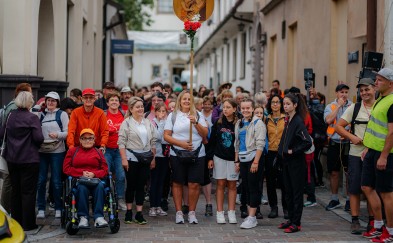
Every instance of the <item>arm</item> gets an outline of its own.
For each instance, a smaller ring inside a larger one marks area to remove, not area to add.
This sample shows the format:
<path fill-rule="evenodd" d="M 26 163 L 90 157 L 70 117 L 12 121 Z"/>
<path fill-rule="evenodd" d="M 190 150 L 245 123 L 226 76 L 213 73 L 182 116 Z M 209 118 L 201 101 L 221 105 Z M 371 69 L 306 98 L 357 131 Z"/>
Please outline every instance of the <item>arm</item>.
<path fill-rule="evenodd" d="M 212 127 L 212 129 L 210 139 L 208 145 L 210 146 L 206 146 L 207 148 L 206 152 L 206 156 L 207 160 L 213 160 L 214 154 L 215 146 L 218 141 L 217 140 L 217 132 L 218 134 L 217 127 L 217 123 L 215 123 Z"/>
<path fill-rule="evenodd" d="M 312 145 L 312 142 L 311 137 L 308 133 L 307 130 L 302 122 L 300 122 L 296 128 L 296 134 L 295 136 L 300 142 L 295 141 L 295 145 L 292 149 L 292 154 L 303 153 L 309 149 Z"/>
<path fill-rule="evenodd" d="M 345 120 L 341 118 L 340 119 L 336 124 L 335 127 L 335 132 L 341 136 L 345 138 L 350 140 L 353 144 L 358 145 L 362 144 L 362 139 L 358 137 L 346 130 L 344 128 L 350 124 Z"/>
<path fill-rule="evenodd" d="M 109 136 L 109 128 L 107 123 L 107 119 L 104 112 L 103 111 L 100 117 L 101 136 L 101 139 L 100 146 L 104 148 L 105 148 L 107 144 Z"/>
<path fill-rule="evenodd" d="M 191 121 L 194 125 L 194 126 L 196 129 L 198 133 L 202 138 L 206 138 L 208 134 L 208 130 L 206 120 L 201 116 L 200 115 L 198 122 L 198 124 L 194 124 L 196 123 L 191 120 Z M 196 118 L 196 117 L 197 116 L 193 117 Z"/>
<path fill-rule="evenodd" d="M 100 160 L 101 164 L 101 168 L 94 170 L 91 172 L 94 173 L 94 177 L 99 178 L 103 178 L 108 175 L 108 167 L 107 163 L 105 159 L 105 157 L 101 150 L 97 149 L 93 149 L 97 151 L 94 151 L 95 154 L 96 152 L 100 153 L 96 155 L 98 160 Z"/>
<path fill-rule="evenodd" d="M 378 160 L 376 165 L 377 169 L 381 170 L 385 170 L 386 169 L 387 159 L 388 155 L 389 155 L 391 150 L 393 147 L 393 123 L 388 123 L 388 133 L 386 138 L 384 147 Z"/>
<path fill-rule="evenodd" d="M 75 137 L 77 122 L 77 116 L 75 111 L 74 110 L 71 114 L 70 120 L 69 121 L 68 130 L 67 141 L 67 145 L 69 148 L 73 148 L 75 145 Z"/>
<path fill-rule="evenodd" d="M 337 104 L 337 108 L 333 111 L 332 112 L 331 105 L 328 105 L 325 109 L 324 114 L 324 118 L 325 122 L 329 125 L 333 123 L 336 118 L 340 107 Z"/>

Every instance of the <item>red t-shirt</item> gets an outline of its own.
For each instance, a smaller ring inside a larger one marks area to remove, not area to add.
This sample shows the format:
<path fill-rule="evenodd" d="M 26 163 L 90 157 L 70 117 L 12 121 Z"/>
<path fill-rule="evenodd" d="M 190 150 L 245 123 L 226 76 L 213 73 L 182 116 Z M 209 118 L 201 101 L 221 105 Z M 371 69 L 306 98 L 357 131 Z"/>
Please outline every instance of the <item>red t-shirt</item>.
<path fill-rule="evenodd" d="M 107 122 L 109 130 L 109 137 L 107 145 L 108 148 L 118 148 L 118 143 L 117 145 L 118 137 L 118 133 L 121 125 L 124 120 L 124 118 L 121 112 L 119 110 L 117 114 L 112 114 L 108 109 L 107 116 Z"/>
<path fill-rule="evenodd" d="M 123 104 L 122 102 L 121 107 L 121 108 L 124 112 L 125 113 L 126 113 L 128 109 L 128 105 L 127 104 Z"/>

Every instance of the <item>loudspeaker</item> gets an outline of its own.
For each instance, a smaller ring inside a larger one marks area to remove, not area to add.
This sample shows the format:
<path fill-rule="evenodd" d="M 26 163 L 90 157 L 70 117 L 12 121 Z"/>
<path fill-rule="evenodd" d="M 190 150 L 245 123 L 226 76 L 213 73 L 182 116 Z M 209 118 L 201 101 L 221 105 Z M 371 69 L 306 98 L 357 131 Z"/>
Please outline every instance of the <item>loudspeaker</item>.
<path fill-rule="evenodd" d="M 369 68 L 379 70 L 381 67 L 383 59 L 383 53 L 373 52 L 365 52 L 364 55 L 363 64 L 363 68 Z"/>

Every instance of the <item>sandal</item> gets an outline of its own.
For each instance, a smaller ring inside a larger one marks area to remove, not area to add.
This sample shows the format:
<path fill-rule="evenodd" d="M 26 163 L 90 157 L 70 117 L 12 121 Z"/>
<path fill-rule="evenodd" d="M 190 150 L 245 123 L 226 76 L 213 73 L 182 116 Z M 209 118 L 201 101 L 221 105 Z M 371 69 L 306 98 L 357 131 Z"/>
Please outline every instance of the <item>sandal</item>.
<path fill-rule="evenodd" d="M 291 225 L 283 231 L 286 233 L 293 233 L 301 231 L 301 226 L 298 226 L 294 224 Z"/>
<path fill-rule="evenodd" d="M 292 225 L 292 223 L 288 221 L 285 221 L 287 222 L 282 223 L 277 227 L 280 229 L 286 229 Z"/>

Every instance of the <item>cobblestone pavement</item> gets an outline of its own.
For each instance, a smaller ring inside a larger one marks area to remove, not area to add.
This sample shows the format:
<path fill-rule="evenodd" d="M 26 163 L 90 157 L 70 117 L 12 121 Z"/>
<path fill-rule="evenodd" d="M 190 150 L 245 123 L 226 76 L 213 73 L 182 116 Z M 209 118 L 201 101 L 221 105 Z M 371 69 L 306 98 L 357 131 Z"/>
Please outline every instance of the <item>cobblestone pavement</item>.
<path fill-rule="evenodd" d="M 279 211 L 280 217 L 275 219 L 268 219 L 269 206 L 261 206 L 264 219 L 258 220 L 258 227 L 248 230 L 240 229 L 240 224 L 242 221 L 238 212 L 238 225 L 233 225 L 229 224 L 221 225 L 216 224 L 215 217 L 204 217 L 204 199 L 202 194 L 200 198 L 197 210 L 198 225 L 191 225 L 187 223 L 183 225 L 177 225 L 173 222 L 175 218 L 173 202 L 170 202 L 169 211 L 169 215 L 155 218 L 149 217 L 145 209 L 145 217 L 149 224 L 142 226 L 133 223 L 127 225 L 122 222 L 120 230 L 117 234 L 110 234 L 109 228 L 101 229 L 80 230 L 76 236 L 70 236 L 65 234 L 63 229 L 59 228 L 59 222 L 54 219 L 52 211 L 50 216 L 44 221 L 39 223 L 44 225 L 39 232 L 33 232 L 28 235 L 29 241 L 50 242 L 163 242 L 272 242 L 367 242 L 362 236 L 351 235 L 349 232 L 350 223 L 346 220 L 350 219 L 350 215 L 341 208 L 331 212 L 326 211 L 323 206 L 328 203 L 329 197 L 329 192 L 325 189 L 317 189 L 318 206 L 304 209 L 302 224 L 302 231 L 294 234 L 286 234 L 276 227 L 279 223 L 283 222 L 282 211 Z M 120 216 L 123 221 L 124 215 L 124 211 Z M 363 212 L 366 205 L 362 204 Z M 213 206 L 215 211 L 215 206 L 213 201 Z M 364 221 L 361 225 L 365 226 Z"/>

